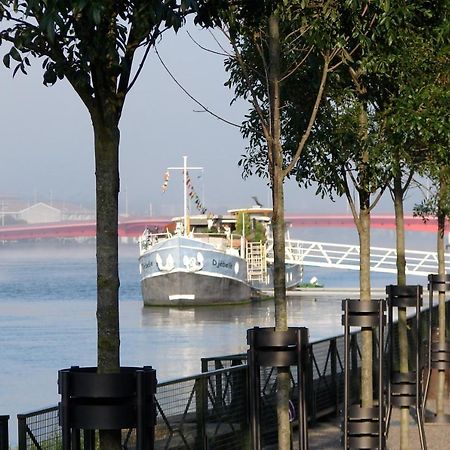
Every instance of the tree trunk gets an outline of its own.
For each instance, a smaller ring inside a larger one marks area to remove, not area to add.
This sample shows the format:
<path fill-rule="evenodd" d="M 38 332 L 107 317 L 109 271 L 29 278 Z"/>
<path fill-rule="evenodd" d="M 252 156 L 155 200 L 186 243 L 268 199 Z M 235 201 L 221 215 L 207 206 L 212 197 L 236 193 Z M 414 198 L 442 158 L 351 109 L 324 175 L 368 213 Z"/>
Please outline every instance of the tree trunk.
<path fill-rule="evenodd" d="M 285 265 L 285 225 L 284 218 L 283 153 L 281 143 L 280 97 L 280 52 L 279 21 L 276 13 L 272 13 L 269 19 L 269 81 L 271 140 L 268 144 L 270 154 L 273 208 L 273 215 L 272 220 L 274 245 L 274 287 L 275 309 L 275 327 L 277 331 L 287 331 L 287 323 Z M 283 450 L 290 450 L 290 444 L 289 403 L 288 405 L 290 385 L 289 368 L 279 368 L 277 374 L 277 408 L 278 430 L 278 449 Z"/>
<path fill-rule="evenodd" d="M 368 192 L 360 191 L 360 217 L 358 230 L 360 249 L 360 301 L 371 301 L 370 260 L 370 196 Z M 372 407 L 373 403 L 373 378 L 372 374 L 373 362 L 372 328 L 362 328 L 361 369 L 361 399 L 362 407 Z"/>
<path fill-rule="evenodd" d="M 403 192 L 400 168 L 397 163 L 397 170 L 394 179 L 394 203 L 396 226 L 397 278 L 397 284 L 401 286 L 406 284 L 406 269 L 405 246 L 404 220 L 403 199 Z M 408 349 L 407 326 L 407 312 L 405 307 L 398 307 L 398 314 L 399 351 L 399 369 L 400 373 L 408 373 L 409 369 L 408 364 Z M 400 450 L 409 450 L 409 407 L 402 407 L 400 421 Z"/>
<path fill-rule="evenodd" d="M 359 222 L 358 231 L 360 247 L 360 301 L 371 301 L 370 256 L 370 184 L 367 171 L 369 163 L 369 151 L 367 146 L 368 136 L 368 123 L 367 106 L 365 102 L 361 100 L 358 121 L 359 131 L 359 135 L 361 142 L 361 160 L 358 167 L 360 181 L 359 196 Z M 361 407 L 373 407 L 373 348 L 372 327 L 363 327 L 361 331 L 362 346 L 361 351 Z M 364 87 L 359 86 L 358 89 L 362 95 L 365 91 Z"/>
<path fill-rule="evenodd" d="M 439 192 L 438 213 L 437 217 L 438 221 L 437 242 L 438 266 L 438 275 L 445 275 L 445 215 L 440 204 L 445 194 L 446 189 L 446 185 L 442 177 L 440 181 Z M 439 344 L 441 348 L 444 348 L 446 340 L 446 322 L 445 299 L 445 292 L 439 292 L 439 303 L 438 307 L 439 325 Z M 436 415 L 440 416 L 444 415 L 444 404 L 445 382 L 445 370 L 438 370 L 438 386 L 436 400 Z"/>
<path fill-rule="evenodd" d="M 118 121 L 113 119 L 107 120 L 103 117 L 93 117 L 95 144 L 96 181 L 97 229 L 96 249 L 97 263 L 97 327 L 98 331 L 97 352 L 98 359 L 97 364 L 99 373 L 114 373 L 119 371 L 120 363 L 119 344 L 119 307 L 118 303 L 119 287 L 118 262 L 118 204 L 119 182 L 118 155 L 120 135 L 118 127 Z M 100 432 L 100 449 L 105 450 L 120 450 L 121 446 L 120 430 L 106 430 Z"/>

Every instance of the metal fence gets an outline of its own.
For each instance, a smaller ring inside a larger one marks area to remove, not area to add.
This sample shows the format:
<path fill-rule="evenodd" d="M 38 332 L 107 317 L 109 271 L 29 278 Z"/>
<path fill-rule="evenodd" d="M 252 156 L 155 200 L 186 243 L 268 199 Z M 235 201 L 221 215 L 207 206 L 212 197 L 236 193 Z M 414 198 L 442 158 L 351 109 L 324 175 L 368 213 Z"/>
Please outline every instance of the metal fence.
<path fill-rule="evenodd" d="M 247 354 L 237 354 L 202 359 L 202 373 L 197 375 L 158 384 L 156 397 L 157 415 L 157 423 L 155 431 L 155 449 L 225 449 L 229 450 L 249 448 L 250 436 L 248 425 Z M 309 371 L 307 379 L 307 406 L 310 425 L 323 416 L 332 414 L 339 415 L 344 395 L 344 336 L 330 338 L 309 344 Z M 19 450 L 61 450 L 61 431 L 58 423 L 57 406 L 18 416 Z M 276 411 L 275 407 L 276 369 L 262 368 L 261 396 L 262 400 L 262 437 L 264 445 L 276 442 Z M 360 332 L 351 334 L 350 345 L 350 363 L 351 377 L 354 385 L 359 383 L 361 354 L 360 349 Z M 134 448 L 133 429 L 123 433 L 124 448 Z M 427 326 L 428 314 L 421 314 L 421 326 L 424 331 Z M 447 327 L 450 327 L 450 303 L 447 303 Z M 296 372 L 291 376 L 291 386 L 295 388 Z M 0 420 L 0 436 L 4 436 Z M 411 364 L 415 360 L 411 352 Z M 398 333 L 394 327 L 394 336 Z M 409 321 L 415 321 L 413 316 Z M 398 351 L 394 346 L 394 353 Z M 354 391 L 358 391 L 357 385 Z"/>
<path fill-rule="evenodd" d="M 339 414 L 340 406 L 343 401 L 344 390 L 343 377 L 344 351 L 344 336 L 340 336 L 311 343 L 308 348 L 310 360 L 308 378 L 307 396 L 309 421 L 313 423 L 321 417 L 331 414 Z M 246 364 L 247 354 L 237 354 L 206 358 L 202 358 L 202 370 L 204 371 L 228 368 L 236 364 Z M 276 388 L 276 369 L 261 368 L 262 388 L 261 394 L 266 405 L 271 403 L 270 398 L 274 395 Z M 360 333 L 353 333 L 351 340 L 351 348 L 352 370 L 358 372 L 360 364 Z M 295 393 L 297 375 L 294 367 L 291 373 L 291 384 L 292 392 Z"/>

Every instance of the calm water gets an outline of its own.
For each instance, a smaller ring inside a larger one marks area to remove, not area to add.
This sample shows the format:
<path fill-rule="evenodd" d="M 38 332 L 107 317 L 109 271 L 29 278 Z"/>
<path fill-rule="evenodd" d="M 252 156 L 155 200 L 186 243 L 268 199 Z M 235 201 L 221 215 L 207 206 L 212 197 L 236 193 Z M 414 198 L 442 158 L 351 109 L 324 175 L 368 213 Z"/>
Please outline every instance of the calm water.
<path fill-rule="evenodd" d="M 35 247 L 31 249 L 0 247 L 0 398 L 0 414 L 10 414 L 12 418 L 17 414 L 56 403 L 58 399 L 56 382 L 58 369 L 76 365 L 85 366 L 96 365 L 96 344 L 95 297 L 96 293 L 95 248 L 85 246 L 68 246 L 57 248 Z M 120 277 L 121 365 L 151 365 L 157 369 L 158 380 L 162 381 L 200 372 L 200 357 L 246 352 L 246 330 L 254 326 L 272 326 L 274 309 L 271 301 L 236 307 L 206 307 L 194 309 L 156 308 L 143 308 L 141 301 L 136 248 L 132 245 L 120 247 Z M 340 323 L 340 299 L 312 299 L 289 300 L 289 325 L 294 326 L 305 326 L 309 328 L 311 341 L 343 333 Z M 305 280 L 314 275 L 328 287 L 357 287 L 359 273 L 353 272 L 308 269 Z M 391 276 L 375 274 L 373 285 L 380 286 L 396 282 Z M 14 440 L 15 419 L 10 426 Z"/>

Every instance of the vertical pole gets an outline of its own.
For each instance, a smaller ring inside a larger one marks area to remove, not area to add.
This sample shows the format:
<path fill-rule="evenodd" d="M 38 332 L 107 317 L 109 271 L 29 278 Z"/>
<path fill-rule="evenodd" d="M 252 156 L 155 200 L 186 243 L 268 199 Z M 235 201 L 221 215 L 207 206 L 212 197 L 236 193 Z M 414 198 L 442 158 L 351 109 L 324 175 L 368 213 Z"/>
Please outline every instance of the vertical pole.
<path fill-rule="evenodd" d="M 146 394 L 145 389 L 145 384 L 143 378 L 143 372 L 139 370 L 136 373 L 136 404 L 137 408 L 136 415 L 137 413 L 136 428 L 136 450 L 147 450 L 146 445 L 146 428 L 145 423 L 148 419 L 145 413 L 145 398 Z"/>
<path fill-rule="evenodd" d="M 339 391 L 337 377 L 337 351 L 336 338 L 331 338 L 329 346 L 330 355 L 331 371 L 331 381 L 332 389 L 334 394 L 335 402 L 335 411 L 337 417 L 339 414 Z"/>
<path fill-rule="evenodd" d="M 95 430 L 83 430 L 83 449 L 86 450 L 95 450 L 96 446 L 95 445 Z"/>
<path fill-rule="evenodd" d="M 17 415 L 18 431 L 18 450 L 25 450 L 27 449 L 26 428 L 26 419 L 24 415 L 19 414 Z"/>
<path fill-rule="evenodd" d="M 69 381 L 70 374 L 68 371 L 62 370 L 59 373 L 59 389 L 61 397 L 60 410 L 60 421 L 62 429 L 62 446 L 63 450 L 71 450 L 71 434 L 69 412 L 69 387 L 70 379 Z"/>
<path fill-rule="evenodd" d="M 9 415 L 4 415 L 0 416 L 0 450 L 8 450 L 9 446 L 9 432 L 8 427 Z"/>
<path fill-rule="evenodd" d="M 81 433 L 80 429 L 73 429 L 71 435 L 71 449 L 74 450 L 80 450 L 81 448 Z"/>
<path fill-rule="evenodd" d="M 416 287 L 416 339 L 417 342 L 416 347 L 416 375 L 415 379 L 416 387 L 416 407 L 417 423 L 419 432 L 419 436 L 422 450 L 427 449 L 424 426 L 424 419 L 422 406 L 423 398 L 422 400 L 421 378 L 420 371 L 422 370 L 420 352 L 422 342 L 420 325 L 421 319 L 421 294 L 420 287 L 418 284 Z"/>
<path fill-rule="evenodd" d="M 252 450 L 261 450 L 260 423 L 259 407 L 260 385 L 260 371 L 256 359 L 256 354 L 254 332 L 255 328 L 248 331 L 248 343 L 250 347 L 248 353 L 248 360 L 249 376 L 248 380 L 249 384 L 250 402 L 250 414 L 252 445 Z"/>
<path fill-rule="evenodd" d="M 384 423 L 383 416 L 383 408 L 384 404 L 383 399 L 383 365 L 384 329 L 384 309 L 383 300 L 379 300 L 379 343 L 378 347 L 379 369 L 378 389 L 379 415 L 378 419 L 379 423 L 379 449 L 384 449 L 384 432 L 383 427 Z"/>
<path fill-rule="evenodd" d="M 346 299 L 345 303 L 344 318 L 344 347 L 345 351 L 344 358 L 344 391 L 345 389 L 344 398 L 344 448 L 347 450 L 348 448 L 348 419 L 349 397 L 350 393 L 349 392 L 349 359 L 350 355 L 349 342 L 348 315 L 348 302 Z"/>
<path fill-rule="evenodd" d="M 307 419 L 306 396 L 306 378 L 307 354 L 308 350 L 305 330 L 299 328 L 296 330 L 297 340 L 297 377 L 298 399 L 298 420 L 299 442 L 299 450 L 308 450 L 308 434 Z"/>
<path fill-rule="evenodd" d="M 241 244 L 241 253 L 240 257 L 245 259 L 247 258 L 246 251 L 245 232 L 245 213 L 242 213 L 242 225 Z"/>
<path fill-rule="evenodd" d="M 428 318 L 428 336 L 427 359 L 427 371 L 425 383 L 424 394 L 422 405 L 422 415 L 425 420 L 426 404 L 428 396 L 429 385 L 431 376 L 431 362 L 432 340 L 432 318 L 433 296 L 433 292 L 434 286 L 432 278 L 432 275 L 429 275 L 428 280 L 429 301 Z"/>
<path fill-rule="evenodd" d="M 184 184 L 183 188 L 184 196 L 183 194 L 184 200 L 184 236 L 187 236 L 188 232 L 187 227 L 188 227 L 188 223 L 187 202 L 187 156 L 183 156 L 183 184 Z"/>
<path fill-rule="evenodd" d="M 387 372 L 388 381 L 387 404 L 386 437 L 388 434 L 390 426 L 390 422 L 392 411 L 391 397 L 392 393 L 392 389 L 391 382 L 392 384 L 393 361 L 394 340 L 393 327 L 393 292 L 392 285 L 387 286 L 388 315 L 388 342 L 389 340 L 388 348 L 389 352 Z"/>
<path fill-rule="evenodd" d="M 206 393 L 207 380 L 206 376 L 201 375 L 201 376 L 196 377 L 195 382 L 196 413 L 197 431 L 196 448 L 200 450 L 208 448 L 206 430 L 207 401 L 207 391 Z"/>

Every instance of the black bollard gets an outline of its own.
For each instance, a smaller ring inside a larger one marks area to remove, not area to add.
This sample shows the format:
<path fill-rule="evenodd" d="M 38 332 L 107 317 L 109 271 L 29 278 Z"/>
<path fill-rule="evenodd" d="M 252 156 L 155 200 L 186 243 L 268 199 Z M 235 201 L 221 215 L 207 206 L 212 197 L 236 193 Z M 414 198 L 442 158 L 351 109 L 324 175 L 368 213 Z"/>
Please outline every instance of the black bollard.
<path fill-rule="evenodd" d="M 344 380 L 345 389 L 344 402 L 344 416 L 343 431 L 344 449 L 385 449 L 385 429 L 384 414 L 385 410 L 384 391 L 384 375 L 383 352 L 385 317 L 385 300 L 379 300 L 363 301 L 346 299 L 342 303 L 343 314 L 342 321 L 345 331 L 344 337 L 345 355 Z M 350 332 L 351 327 L 378 329 L 378 353 L 377 357 L 378 363 L 378 388 L 376 392 L 376 403 L 374 407 L 362 407 L 360 402 L 351 404 L 353 397 L 350 384 L 350 347 L 351 343 Z"/>
<path fill-rule="evenodd" d="M 413 407 L 416 411 L 416 422 L 418 427 L 421 449 L 425 450 L 427 447 L 422 412 L 421 358 L 419 345 L 422 341 L 420 329 L 422 298 L 423 288 L 419 285 L 410 285 L 406 286 L 394 285 L 388 285 L 386 289 L 388 308 L 388 341 L 389 345 L 388 372 L 389 379 L 388 390 L 388 408 L 386 422 L 386 437 L 389 432 L 392 409 L 393 405 L 400 408 Z M 413 349 L 415 370 L 411 370 L 407 373 L 401 373 L 398 371 L 394 371 L 394 319 L 393 308 L 415 308 L 415 327 L 409 332 L 413 334 L 412 340 L 416 342 L 416 348 Z"/>
<path fill-rule="evenodd" d="M 144 366 L 143 368 L 131 367 L 121 367 L 120 373 L 108 374 L 97 374 L 97 367 L 74 368 L 59 370 L 58 384 L 61 400 L 59 404 L 59 421 L 62 428 L 62 444 L 63 450 L 80 449 L 80 431 L 83 430 L 84 444 L 85 449 L 95 449 L 95 430 L 111 430 L 136 429 L 136 450 L 154 450 L 154 429 L 156 422 L 155 396 L 156 390 L 156 371 L 150 367 Z"/>
<path fill-rule="evenodd" d="M 430 411 L 427 411 L 426 407 L 429 395 L 430 382 L 432 371 L 441 372 L 450 370 L 450 343 L 447 339 L 443 346 L 438 342 L 434 342 L 433 335 L 433 329 L 439 324 L 433 324 L 433 320 L 432 313 L 434 301 L 434 292 L 442 293 L 446 293 L 450 291 L 450 274 L 443 275 L 431 274 L 428 277 L 429 304 L 428 317 L 428 331 L 427 354 L 426 364 L 424 368 L 424 374 L 425 382 L 423 408 L 423 415 L 425 422 L 436 423 L 450 423 L 450 414 L 437 415 Z M 438 331 L 445 333 L 445 330 Z"/>
<path fill-rule="evenodd" d="M 298 392 L 297 407 L 299 434 L 298 450 L 307 450 L 308 446 L 307 414 L 306 405 L 306 377 L 309 360 L 308 355 L 308 329 L 303 327 L 290 328 L 286 331 L 277 331 L 273 328 L 262 328 L 257 327 L 247 330 L 247 342 L 249 346 L 248 355 L 250 403 L 250 414 L 252 445 L 252 450 L 260 450 L 262 446 L 261 441 L 261 367 L 289 368 L 291 366 L 297 366 L 297 388 Z"/>

